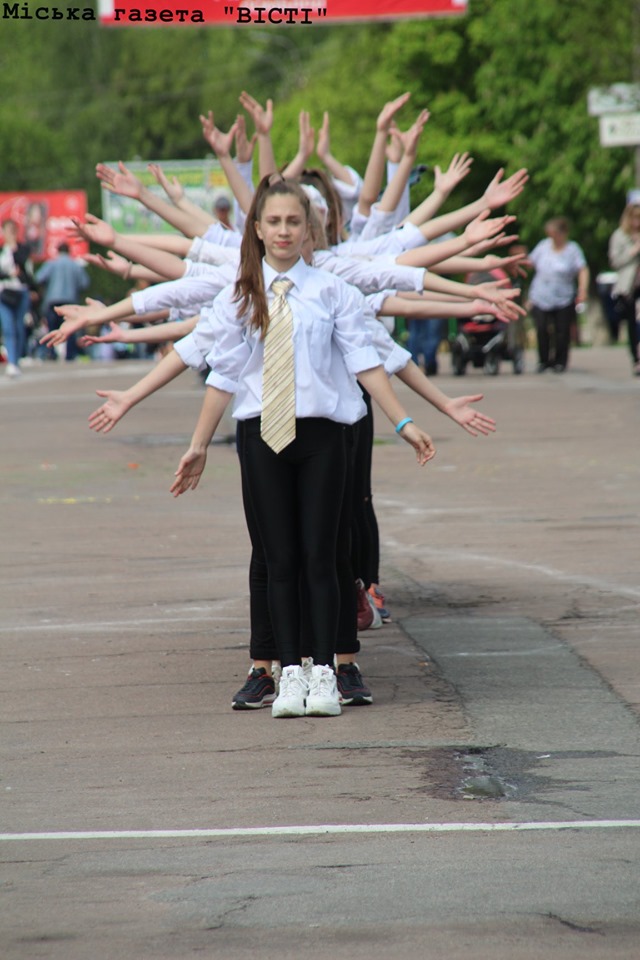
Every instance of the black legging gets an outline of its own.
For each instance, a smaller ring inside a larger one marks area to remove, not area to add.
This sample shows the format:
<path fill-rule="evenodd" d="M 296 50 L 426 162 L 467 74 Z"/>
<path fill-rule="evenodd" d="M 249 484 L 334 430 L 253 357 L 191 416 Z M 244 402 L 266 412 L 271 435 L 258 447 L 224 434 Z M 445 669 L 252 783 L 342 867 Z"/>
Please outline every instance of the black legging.
<path fill-rule="evenodd" d="M 616 311 L 620 320 L 623 320 L 627 324 L 628 340 L 628 345 L 634 365 L 638 363 L 638 327 L 636 317 L 636 303 L 640 298 L 640 288 L 634 291 L 629 297 L 624 297 L 616 299 Z"/>
<path fill-rule="evenodd" d="M 351 563 L 352 518 L 354 454 L 355 450 L 354 427 L 348 427 L 345 431 L 347 454 L 347 465 L 342 510 L 339 524 L 336 560 L 340 594 L 339 618 L 335 652 L 339 654 L 356 654 L 361 650 L 357 632 L 357 608 L 353 569 Z M 273 633 L 267 595 L 267 568 L 259 532 L 245 480 L 245 471 L 241 470 L 243 506 L 252 549 L 249 571 L 250 611 L 250 658 L 255 661 L 277 660 L 279 656 Z M 309 621 L 305 614 L 309 607 L 303 593 L 300 654 L 304 656 L 311 655 Z M 237 432 L 237 448 L 241 461 L 243 456 L 245 430 L 239 424 Z"/>
<path fill-rule="evenodd" d="M 340 597 L 336 567 L 338 528 L 343 501 L 346 467 L 345 426 L 329 420 L 316 418 L 298 419 L 295 440 L 279 454 L 275 454 L 260 437 L 260 418 L 253 418 L 240 424 L 243 478 L 267 564 L 269 609 L 280 660 L 283 666 L 300 663 L 300 575 L 306 585 L 311 635 L 311 654 L 317 664 L 332 665 L 335 650 Z"/>
<path fill-rule="evenodd" d="M 373 507 L 371 478 L 372 472 L 372 458 L 374 434 L 374 422 L 370 395 L 361 387 L 368 414 L 354 426 L 355 440 L 353 494 L 353 527 L 352 566 L 356 578 L 362 579 L 367 590 L 372 583 L 379 584 L 379 534 L 377 520 Z"/>
<path fill-rule="evenodd" d="M 536 328 L 539 359 L 540 364 L 545 367 L 554 366 L 565 368 L 568 363 L 571 327 L 576 318 L 575 307 L 573 303 L 567 306 L 547 311 L 534 306 L 532 312 Z"/>

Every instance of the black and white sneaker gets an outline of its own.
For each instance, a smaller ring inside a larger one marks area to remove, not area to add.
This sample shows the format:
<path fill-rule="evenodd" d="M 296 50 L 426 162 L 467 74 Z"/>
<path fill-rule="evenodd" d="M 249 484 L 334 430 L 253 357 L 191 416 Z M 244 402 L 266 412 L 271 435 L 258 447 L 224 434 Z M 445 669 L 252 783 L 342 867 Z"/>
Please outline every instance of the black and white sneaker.
<path fill-rule="evenodd" d="M 364 681 L 357 664 L 352 662 L 347 664 L 340 664 L 337 669 L 337 685 L 340 696 L 341 703 L 345 705 L 367 705 L 373 703 L 373 698 L 371 692 Z"/>
<path fill-rule="evenodd" d="M 232 709 L 237 710 L 255 709 L 270 706 L 276 699 L 275 683 L 273 677 L 269 676 L 264 668 L 252 668 L 244 685 L 236 694 L 232 701 Z"/>

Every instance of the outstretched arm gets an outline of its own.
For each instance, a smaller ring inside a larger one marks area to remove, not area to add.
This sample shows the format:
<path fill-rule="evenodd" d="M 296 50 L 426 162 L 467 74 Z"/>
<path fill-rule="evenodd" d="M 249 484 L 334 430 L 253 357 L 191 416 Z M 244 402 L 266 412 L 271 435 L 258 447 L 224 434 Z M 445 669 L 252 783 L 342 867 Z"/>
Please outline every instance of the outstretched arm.
<path fill-rule="evenodd" d="M 391 422 L 396 426 L 407 419 L 407 414 L 394 391 L 382 366 L 357 373 L 357 379 L 371 395 Z M 419 428 L 412 421 L 406 423 L 400 431 L 400 436 L 416 450 L 418 464 L 422 466 L 435 456 L 435 448 L 430 437 Z"/>
<path fill-rule="evenodd" d="M 208 385 L 201 411 L 191 442 L 190 448 L 180 461 L 170 492 L 176 497 L 190 489 L 196 490 L 205 467 L 208 448 L 232 395 Z"/>
<path fill-rule="evenodd" d="M 430 115 L 428 110 L 422 110 L 413 125 L 404 133 L 398 132 L 396 135 L 403 148 L 403 152 L 393 177 L 387 186 L 376 208 L 384 212 L 391 212 L 395 210 L 401 199 L 416 159 L 418 147 L 421 135 Z"/>
<path fill-rule="evenodd" d="M 192 332 L 198 320 L 198 315 L 186 321 L 173 321 L 157 323 L 150 326 L 140 326 L 124 328 L 112 320 L 109 325 L 110 329 L 107 334 L 97 335 L 87 335 L 82 338 L 82 345 L 88 345 L 98 343 L 142 343 L 151 344 L 164 343 L 178 340 Z"/>
<path fill-rule="evenodd" d="M 76 234 L 91 242 L 111 247 L 115 251 L 129 260 L 133 260 L 167 279 L 177 279 L 185 275 L 185 263 L 181 258 L 169 252 L 138 242 L 116 232 L 110 225 L 91 214 L 87 214 L 85 224 L 74 218 L 73 221 Z"/>
<path fill-rule="evenodd" d="M 503 170 L 499 171 L 489 185 L 483 196 L 476 201 L 448 214 L 446 214 L 419 225 L 425 239 L 430 240 L 447 232 L 459 229 L 476 217 L 485 209 L 494 210 L 498 209 L 517 197 L 522 191 L 528 179 L 528 172 L 523 168 L 506 180 L 502 182 Z"/>
<path fill-rule="evenodd" d="M 434 167 L 434 190 L 422 203 L 411 212 L 404 222 L 409 222 L 419 225 L 431 219 L 437 212 L 454 189 L 468 174 L 474 160 L 466 152 L 462 154 L 455 154 L 447 170 L 443 173 L 439 166 Z"/>
<path fill-rule="evenodd" d="M 386 148 L 388 135 L 396 115 L 409 98 L 411 93 L 407 92 L 396 99 L 385 104 L 377 118 L 375 135 L 364 178 L 363 186 L 358 201 L 358 211 L 365 217 L 370 214 L 371 207 L 376 200 L 380 192 L 386 165 Z"/>
<path fill-rule="evenodd" d="M 175 350 L 171 350 L 147 375 L 125 391 L 96 390 L 98 397 L 105 398 L 105 402 L 89 416 L 88 420 L 90 429 L 100 433 L 108 433 L 125 414 L 136 404 L 168 383 L 181 373 L 187 368 Z"/>
<path fill-rule="evenodd" d="M 96 175 L 101 181 L 104 188 L 112 192 L 137 199 L 145 206 L 187 236 L 193 238 L 201 232 L 201 220 L 195 221 L 193 217 L 173 205 L 143 185 L 141 181 L 120 161 L 117 171 L 103 164 L 98 164 L 96 168 Z"/>
<path fill-rule="evenodd" d="M 159 164 L 149 163 L 148 169 L 165 192 L 174 206 L 193 218 L 194 224 L 200 224 L 200 232 L 204 232 L 211 224 L 216 222 L 216 218 L 191 201 L 186 194 L 184 188 L 175 175 L 170 182 Z"/>
<path fill-rule="evenodd" d="M 113 320 L 122 320 L 134 313 L 133 303 L 130 296 L 116 303 L 106 306 L 98 301 L 87 298 L 87 306 L 69 304 L 54 308 L 56 313 L 63 318 L 63 322 L 59 328 L 44 335 L 39 342 L 45 345 L 52 346 L 65 342 L 71 334 L 92 325 L 107 323 Z"/>
<path fill-rule="evenodd" d="M 514 217 L 506 216 L 499 218 L 488 219 L 489 211 L 485 210 L 468 225 L 461 236 L 435 244 L 429 244 L 406 251 L 396 257 L 396 262 L 401 265 L 427 268 L 448 258 L 463 253 L 466 249 L 483 241 L 489 242 L 491 238 L 503 232 L 506 226 L 513 221 Z"/>
<path fill-rule="evenodd" d="M 474 409 L 472 405 L 484 399 L 482 394 L 451 398 L 446 395 L 427 378 L 412 360 L 396 374 L 404 383 L 438 410 L 449 417 L 473 437 L 479 434 L 488 435 L 496 430 L 495 420 Z"/>
<path fill-rule="evenodd" d="M 204 138 L 218 158 L 225 174 L 230 187 L 242 211 L 246 213 L 251 205 L 252 193 L 233 160 L 231 156 L 231 147 L 234 139 L 243 128 L 238 117 L 226 134 L 216 127 L 213 113 L 210 109 L 207 115 L 200 115 L 200 119 Z"/>

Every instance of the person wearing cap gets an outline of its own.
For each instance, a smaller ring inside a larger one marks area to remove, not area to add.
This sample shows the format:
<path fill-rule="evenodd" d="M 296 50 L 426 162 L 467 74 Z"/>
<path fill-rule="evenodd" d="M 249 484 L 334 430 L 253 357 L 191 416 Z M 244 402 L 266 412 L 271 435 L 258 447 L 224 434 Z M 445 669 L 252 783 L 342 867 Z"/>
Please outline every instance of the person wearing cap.
<path fill-rule="evenodd" d="M 224 227 L 230 230 L 234 229 L 233 225 L 230 218 L 231 207 L 231 203 L 225 194 L 220 194 L 215 200 L 213 206 L 213 214 Z"/>

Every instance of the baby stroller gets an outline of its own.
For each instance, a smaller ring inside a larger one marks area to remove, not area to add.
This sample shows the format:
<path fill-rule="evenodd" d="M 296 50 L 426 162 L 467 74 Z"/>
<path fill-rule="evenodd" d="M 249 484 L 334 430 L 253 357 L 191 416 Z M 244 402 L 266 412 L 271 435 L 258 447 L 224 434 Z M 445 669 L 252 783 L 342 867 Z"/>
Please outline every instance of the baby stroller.
<path fill-rule="evenodd" d="M 510 361 L 513 365 L 513 374 L 521 374 L 524 369 L 524 347 L 525 339 L 522 321 L 503 322 L 492 314 L 482 314 L 471 318 L 458 321 L 457 334 L 449 339 L 453 373 L 457 376 L 465 375 L 468 363 L 484 371 L 486 375 L 498 375 L 501 362 Z M 494 274 L 476 273 L 469 279 L 470 283 L 488 282 L 497 279 Z M 500 271 L 501 276 L 505 275 Z"/>

